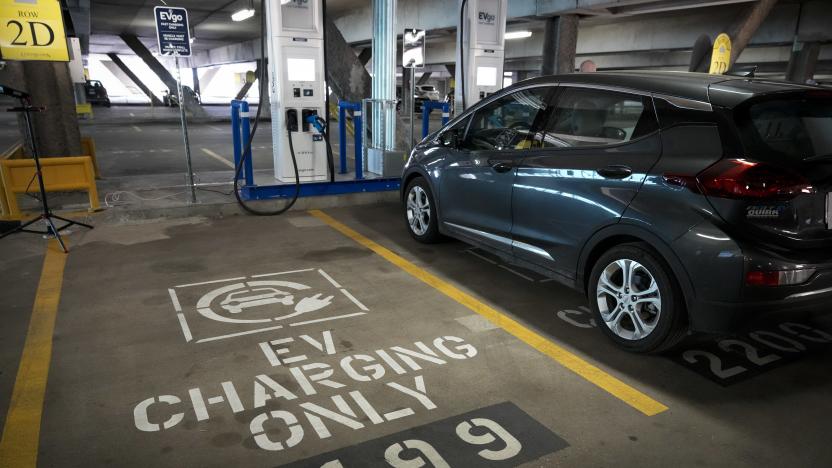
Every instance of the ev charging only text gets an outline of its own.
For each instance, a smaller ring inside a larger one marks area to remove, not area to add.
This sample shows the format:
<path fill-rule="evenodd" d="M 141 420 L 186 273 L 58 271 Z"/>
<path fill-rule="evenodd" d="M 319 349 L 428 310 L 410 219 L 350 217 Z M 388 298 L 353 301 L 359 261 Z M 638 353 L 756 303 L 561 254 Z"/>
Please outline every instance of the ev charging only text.
<path fill-rule="evenodd" d="M 261 342 L 259 347 L 270 366 L 284 368 L 296 385 L 282 384 L 264 373 L 254 376 L 246 382 L 223 381 L 217 385 L 192 388 L 180 395 L 164 394 L 147 398 L 136 405 L 133 412 L 135 428 L 145 432 L 158 432 L 173 429 L 190 414 L 199 422 L 206 421 L 213 415 L 230 410 L 235 414 L 248 410 L 262 410 L 251 419 L 249 426 L 253 439 L 259 448 L 270 451 L 280 451 L 297 446 L 310 437 L 325 439 L 332 436 L 332 432 L 347 429 L 357 430 L 414 415 L 418 411 L 437 409 L 427 388 L 426 378 L 420 373 L 423 365 L 444 365 L 457 360 L 466 360 L 477 356 L 477 349 L 460 337 L 442 336 L 426 342 L 418 341 L 407 347 L 395 346 L 362 354 L 345 355 L 334 363 L 312 362 L 308 354 L 314 353 L 326 358 L 337 354 L 332 331 L 326 331 L 318 336 L 304 335 Z M 383 402 L 369 400 L 361 391 L 349 388 L 355 383 L 382 382 L 390 397 Z M 330 388 L 338 392 L 322 402 L 305 401 Z M 279 405 L 279 410 L 267 408 L 270 400 Z"/>

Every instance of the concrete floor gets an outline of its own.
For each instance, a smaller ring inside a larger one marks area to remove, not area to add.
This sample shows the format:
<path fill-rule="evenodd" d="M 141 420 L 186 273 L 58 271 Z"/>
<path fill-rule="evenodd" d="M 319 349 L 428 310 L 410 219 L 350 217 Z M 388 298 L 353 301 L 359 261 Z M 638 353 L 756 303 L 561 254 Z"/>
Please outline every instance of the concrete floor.
<path fill-rule="evenodd" d="M 94 231 L 72 233 L 56 326 L 38 450 L 40 466 L 389 466 L 383 460 L 425 459 L 437 466 L 491 466 L 831 466 L 827 422 L 832 415 L 829 332 L 832 326 L 828 318 L 799 315 L 751 324 L 749 331 L 764 331 L 751 338 L 745 331 L 719 347 L 715 337 L 697 337 L 667 356 L 637 356 L 615 349 L 589 321 L 583 297 L 531 273 L 503 265 L 459 242 L 422 246 L 408 237 L 397 203 L 328 210 L 327 214 L 406 260 L 415 274 L 431 274 L 500 312 L 499 326 L 304 211 L 277 218 L 231 217 L 223 219 L 190 218 L 126 224 L 99 224 Z M 0 242 L 0 291 L 4 300 L 0 313 L 0 419 L 6 413 L 43 259 L 44 242 L 36 237 L 17 237 Z M 649 417 L 506 331 L 512 319 L 543 338 L 537 349 L 554 343 L 669 409 Z M 241 288 L 246 281 L 267 281 L 251 287 L 280 289 L 293 293 L 293 303 L 268 302 L 270 290 L 265 290 L 265 302 L 235 309 L 236 300 L 256 295 Z M 822 331 L 812 331 L 778 328 L 782 322 L 801 322 Z M 734 376 L 723 380 L 710 370 L 725 371 Z M 305 314 L 272 320 L 299 311 Z M 391 461 L 390 466 L 414 466 Z"/>

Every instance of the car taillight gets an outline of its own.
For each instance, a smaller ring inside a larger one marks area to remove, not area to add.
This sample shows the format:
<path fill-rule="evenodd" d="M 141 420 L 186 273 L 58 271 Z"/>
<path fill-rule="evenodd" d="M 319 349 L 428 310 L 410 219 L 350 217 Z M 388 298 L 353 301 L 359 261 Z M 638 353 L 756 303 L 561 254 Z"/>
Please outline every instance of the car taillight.
<path fill-rule="evenodd" d="M 791 171 L 775 167 L 767 164 L 741 159 L 726 159 L 718 162 L 706 169 L 696 177 L 700 191 L 705 195 L 724 198 L 746 199 L 788 200 L 797 196 L 802 193 L 814 193 L 814 189 L 810 182 L 803 177 Z"/>
<path fill-rule="evenodd" d="M 803 269 L 801 270 L 791 270 L 779 271 L 775 270 L 763 271 L 756 270 L 750 271 L 746 274 L 746 285 L 751 286 L 770 287 L 802 284 L 811 278 L 815 274 L 816 269 Z"/>

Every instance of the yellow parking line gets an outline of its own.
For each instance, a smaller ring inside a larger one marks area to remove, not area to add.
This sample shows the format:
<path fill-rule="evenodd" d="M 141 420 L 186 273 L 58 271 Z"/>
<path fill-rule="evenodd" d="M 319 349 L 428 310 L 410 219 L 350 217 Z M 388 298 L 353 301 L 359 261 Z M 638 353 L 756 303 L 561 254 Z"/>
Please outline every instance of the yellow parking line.
<path fill-rule="evenodd" d="M 225 158 L 213 151 L 209 149 L 205 148 L 200 148 L 204 153 L 216 160 L 234 169 L 235 167 L 234 163 Z"/>
<path fill-rule="evenodd" d="M 454 300 L 482 316 L 540 352 L 550 357 L 565 367 L 646 415 L 651 416 L 667 411 L 668 407 L 590 363 L 577 355 L 558 345 L 518 322 L 433 274 L 423 269 L 338 221 L 320 210 L 311 210 L 311 214 L 351 239 L 376 253 L 385 259 Z"/>
<path fill-rule="evenodd" d="M 25 342 L 0 444 L 0 466 L 8 468 L 27 467 L 35 467 L 37 462 L 38 448 L 43 405 L 52 351 L 53 332 L 61 291 L 66 257 L 55 240 L 50 240 L 46 254 Z"/>

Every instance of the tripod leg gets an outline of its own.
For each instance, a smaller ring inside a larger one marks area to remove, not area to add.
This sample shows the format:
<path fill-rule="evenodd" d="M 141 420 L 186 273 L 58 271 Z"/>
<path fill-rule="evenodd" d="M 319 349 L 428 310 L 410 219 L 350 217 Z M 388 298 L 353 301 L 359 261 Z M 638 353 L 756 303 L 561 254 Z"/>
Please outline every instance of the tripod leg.
<path fill-rule="evenodd" d="M 13 234 L 23 231 L 28 227 L 44 218 L 38 217 L 24 223 L 12 230 L 0 235 L 0 239 L 4 238 Z"/>
<path fill-rule="evenodd" d="M 76 221 L 65 218 L 52 214 L 51 213 L 51 217 L 69 223 L 69 225 L 76 225 L 90 229 L 93 229 L 93 226 L 91 225 Z"/>
<path fill-rule="evenodd" d="M 67 249 L 62 237 L 56 228 L 51 218 L 47 217 L 46 216 L 45 220 L 48 225 L 51 232 L 58 241 L 60 245 L 63 252 L 68 254 L 68 249 Z"/>

